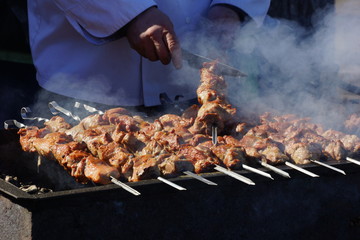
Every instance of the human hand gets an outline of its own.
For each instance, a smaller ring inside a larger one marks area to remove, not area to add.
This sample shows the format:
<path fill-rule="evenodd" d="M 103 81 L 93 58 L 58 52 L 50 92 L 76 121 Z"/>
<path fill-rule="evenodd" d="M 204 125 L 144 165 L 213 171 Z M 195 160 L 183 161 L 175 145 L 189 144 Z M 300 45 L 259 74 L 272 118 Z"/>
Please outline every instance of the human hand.
<path fill-rule="evenodd" d="M 182 64 L 181 51 L 180 44 L 177 39 L 172 23 L 168 16 L 163 13 L 155 7 L 151 7 L 143 12 L 130 22 L 127 28 L 126 35 L 131 47 L 137 51 L 141 55 L 151 61 L 156 61 L 160 60 L 163 64 L 167 65 L 171 61 L 176 68 L 181 68 Z"/>

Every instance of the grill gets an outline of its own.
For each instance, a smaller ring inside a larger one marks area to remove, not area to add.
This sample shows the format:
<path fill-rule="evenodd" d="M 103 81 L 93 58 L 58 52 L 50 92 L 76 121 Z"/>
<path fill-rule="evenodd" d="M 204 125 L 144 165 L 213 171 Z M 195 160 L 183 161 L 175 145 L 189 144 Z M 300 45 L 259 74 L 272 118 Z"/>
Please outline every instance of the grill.
<path fill-rule="evenodd" d="M 3 239 L 114 239 L 118 238 L 133 239 L 182 239 L 187 238 L 212 239 L 323 239 L 327 236 L 331 239 L 354 239 L 360 234 L 360 166 L 343 162 L 335 162 L 329 163 L 345 171 L 346 176 L 314 164 L 309 164 L 304 168 L 319 175 L 318 179 L 310 177 L 284 165 L 280 167 L 291 175 L 290 179 L 272 173 L 273 180 L 245 171 L 236 171 L 256 182 L 255 186 L 248 185 L 221 173 L 210 173 L 201 175 L 219 185 L 211 186 L 186 176 L 171 179 L 171 181 L 186 188 L 188 191 L 179 191 L 155 179 L 127 184 L 142 193 L 136 197 L 115 184 L 99 186 L 78 184 L 55 162 L 43 161 L 38 170 L 36 158 L 21 151 L 16 132 L 3 129 L 0 134 L 1 172 L 17 176 L 22 180 L 31 180 L 35 185 L 53 188 L 55 191 L 41 194 L 29 194 L 0 178 L 0 203 L 1 213 L 0 222 Z"/>

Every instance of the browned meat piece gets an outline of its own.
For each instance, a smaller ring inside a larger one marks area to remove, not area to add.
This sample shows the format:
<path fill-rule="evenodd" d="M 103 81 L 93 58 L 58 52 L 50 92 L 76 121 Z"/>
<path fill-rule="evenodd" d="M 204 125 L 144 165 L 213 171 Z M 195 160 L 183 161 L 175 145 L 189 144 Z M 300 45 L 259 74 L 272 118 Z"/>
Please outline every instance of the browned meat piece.
<path fill-rule="evenodd" d="M 347 133 L 356 134 L 356 135 L 360 136 L 360 131 L 359 133 L 360 125 L 360 118 L 359 114 L 352 114 L 347 118 L 349 119 L 345 120 L 344 125 L 345 130 Z"/>
<path fill-rule="evenodd" d="M 99 146 L 108 144 L 109 143 L 113 141 L 111 137 L 107 132 L 103 132 L 100 128 L 93 128 L 85 130 L 81 135 L 78 135 L 76 140 L 80 142 L 82 141 L 85 142 L 88 148 L 91 152 L 92 154 L 96 156 L 98 155 L 97 151 L 98 151 Z"/>
<path fill-rule="evenodd" d="M 132 115 L 127 109 L 119 107 L 120 108 L 113 108 L 106 111 L 105 112 L 102 116 L 103 121 L 107 122 L 108 123 L 114 124 L 116 121 L 117 117 L 125 115 L 132 116 Z"/>
<path fill-rule="evenodd" d="M 107 184 L 111 182 L 110 176 L 115 177 L 113 178 L 117 178 L 121 177 L 119 171 L 115 168 L 107 164 L 103 161 L 91 155 L 88 155 L 85 162 L 85 168 L 84 173 L 87 178 L 96 183 L 103 184 Z"/>
<path fill-rule="evenodd" d="M 83 183 L 87 183 L 89 180 L 85 175 L 86 158 L 90 155 L 87 152 L 79 150 L 73 150 L 69 155 L 65 155 L 65 157 L 61 158 L 61 165 L 68 171 L 69 171 L 71 176 L 75 177 L 75 179 L 79 182 Z"/>
<path fill-rule="evenodd" d="M 33 141 L 38 138 L 42 138 L 51 132 L 48 128 L 44 128 L 40 129 L 39 128 L 34 126 L 35 127 L 30 127 L 19 129 L 18 133 L 20 136 L 20 143 L 23 150 L 29 152 L 35 152 L 36 150 L 33 144 Z"/>
<path fill-rule="evenodd" d="M 155 156 L 151 154 L 146 154 L 148 155 L 144 155 L 138 156 L 132 159 L 133 165 L 133 173 L 131 178 L 130 181 L 137 181 L 145 179 L 156 178 L 160 175 L 160 171 L 158 165 L 162 160 L 162 158 L 158 156 Z"/>
<path fill-rule="evenodd" d="M 344 160 L 348 154 L 348 152 L 345 148 L 343 144 L 340 140 L 330 141 L 325 147 L 324 145 L 323 151 L 324 155 L 330 160 L 335 160 L 339 161 L 340 160 Z"/>
<path fill-rule="evenodd" d="M 209 88 L 209 86 L 204 84 L 203 84 L 199 86 L 197 90 L 198 102 L 201 104 L 205 104 L 205 103 L 214 101 L 226 103 L 225 94 L 222 89 L 222 91 L 221 91 L 214 89 Z"/>
<path fill-rule="evenodd" d="M 267 163 L 274 165 L 282 163 L 290 159 L 288 157 L 283 151 L 283 147 L 280 143 L 276 142 L 269 138 L 263 138 L 256 136 L 250 135 L 246 135 L 241 139 L 239 140 L 231 136 L 224 136 L 226 143 L 236 146 L 244 147 L 247 156 L 251 159 L 260 160 L 266 160 Z"/>
<path fill-rule="evenodd" d="M 178 156 L 174 154 L 164 154 L 160 156 L 164 159 L 159 164 L 158 166 L 162 175 L 165 177 L 174 177 L 178 176 L 182 174 L 182 172 L 187 171 L 193 172 L 194 170 L 194 166 L 192 162 L 182 156 Z"/>
<path fill-rule="evenodd" d="M 124 145 L 127 149 L 133 153 L 139 152 L 142 151 L 142 150 L 150 140 L 150 137 L 141 132 L 128 132 L 130 133 L 125 133 L 121 139 L 122 140 L 118 140 L 117 142 Z"/>
<path fill-rule="evenodd" d="M 149 140 L 151 141 L 147 142 L 145 147 L 141 149 L 141 151 L 136 152 L 136 154 L 137 156 L 142 155 L 153 155 L 153 156 L 161 154 L 170 153 L 171 151 L 168 147 L 163 145 L 157 141 L 155 140 Z"/>
<path fill-rule="evenodd" d="M 321 145 L 314 143 L 309 143 L 298 142 L 294 143 L 289 143 L 285 145 L 285 152 L 289 155 L 290 155 L 292 160 L 297 164 L 305 164 L 309 163 L 309 160 L 319 160 L 321 156 L 322 152 L 322 150 Z"/>
<path fill-rule="evenodd" d="M 175 132 L 158 131 L 153 135 L 152 139 L 155 140 L 164 146 L 166 146 L 168 150 L 172 152 L 178 150 L 181 146 L 181 145 L 185 143 L 185 142 L 182 137 L 175 133 L 177 132 L 173 131 Z"/>
<path fill-rule="evenodd" d="M 198 111 L 200 107 L 197 105 L 195 104 L 186 109 L 185 110 L 182 114 L 182 118 L 188 119 L 192 119 L 194 120 L 196 118 Z"/>
<path fill-rule="evenodd" d="M 249 156 L 254 157 L 258 156 L 258 154 L 261 154 L 263 161 L 264 159 L 268 162 L 267 163 L 275 165 L 286 161 L 290 159 L 282 151 L 283 147 L 280 143 L 276 142 L 269 138 L 263 138 L 251 135 L 245 135 L 240 141 L 240 146 L 242 146 L 245 148 L 246 152 Z M 255 148 L 258 152 L 256 154 Z"/>
<path fill-rule="evenodd" d="M 270 137 L 271 133 L 275 133 L 278 131 L 276 131 L 268 125 L 264 124 L 260 124 L 262 125 L 258 125 L 248 130 L 249 131 L 245 134 L 249 136 L 250 135 L 258 137 L 265 138 Z"/>
<path fill-rule="evenodd" d="M 132 117 L 125 115 L 120 115 L 115 119 L 111 122 L 111 123 L 115 125 L 118 130 L 129 132 L 138 131 L 139 129 L 139 124 L 138 120 Z"/>
<path fill-rule="evenodd" d="M 179 136 L 182 140 L 180 141 L 184 141 L 186 144 L 193 136 L 193 135 L 189 130 L 188 128 L 182 127 L 176 127 L 172 132 Z"/>
<path fill-rule="evenodd" d="M 265 159 L 267 163 L 269 163 L 273 165 L 277 165 L 289 160 L 289 158 L 278 146 L 272 145 L 274 146 L 269 145 L 264 149 L 259 151 L 259 153 L 263 156 L 264 156 L 263 160 Z M 249 149 L 250 153 L 252 149 Z M 245 152 L 248 153 L 248 151 Z"/>
<path fill-rule="evenodd" d="M 71 128 L 72 126 L 68 123 L 65 120 L 65 119 L 59 116 L 53 116 L 49 121 L 43 123 L 51 132 L 55 132 L 60 131 L 58 132 L 63 132 Z"/>
<path fill-rule="evenodd" d="M 181 158 L 183 157 L 187 159 L 193 163 L 195 172 L 198 173 L 210 171 L 212 170 L 215 164 L 221 164 L 219 160 L 213 154 L 209 148 L 198 146 L 196 147 L 188 145 L 184 145 L 176 154 Z"/>
<path fill-rule="evenodd" d="M 212 127 L 216 126 L 219 135 L 224 134 L 231 131 L 234 126 L 236 122 L 236 109 L 231 107 L 230 105 L 223 105 L 216 102 L 209 102 L 209 103 L 202 105 L 199 110 L 193 126 L 189 129 L 193 134 L 200 133 L 204 134 L 211 135 Z"/>
<path fill-rule="evenodd" d="M 212 139 L 211 136 L 203 134 L 195 134 L 189 141 L 188 143 L 193 146 L 196 146 L 202 143 L 207 142 L 211 142 Z"/>
<path fill-rule="evenodd" d="M 339 140 L 342 142 L 346 150 L 353 152 L 355 152 L 359 149 L 360 145 L 360 138 L 355 135 L 348 135 L 344 133 L 338 131 L 332 130 L 327 130 L 321 135 L 328 139 Z"/>
<path fill-rule="evenodd" d="M 55 159 L 55 158 L 52 151 L 53 146 L 57 144 L 62 144 L 71 142 L 72 140 L 71 136 L 69 136 L 64 133 L 56 132 L 52 132 L 54 133 L 48 133 L 45 137 L 41 138 L 37 138 L 33 140 L 33 144 L 36 150 L 40 155 L 45 157 L 49 159 Z"/>
<path fill-rule="evenodd" d="M 220 91 L 226 89 L 226 83 L 223 77 L 217 74 L 217 62 L 215 61 L 212 62 L 205 63 L 204 62 L 203 67 L 200 71 L 200 85 L 205 84 L 209 86 L 209 88 L 214 89 Z"/>
<path fill-rule="evenodd" d="M 153 123 L 145 122 L 145 121 L 141 123 L 139 127 L 140 127 L 141 131 L 147 135 L 148 136 L 152 136 L 157 132 L 162 131 L 164 129 L 161 123 L 157 118 Z"/>
<path fill-rule="evenodd" d="M 104 160 L 104 161 L 109 163 L 110 165 L 116 167 L 120 172 L 121 168 L 125 163 L 128 159 L 133 157 L 133 154 L 128 151 L 125 147 L 115 142 L 112 142 L 107 144 L 99 146 L 97 151 L 99 159 Z"/>
<path fill-rule="evenodd" d="M 100 126 L 103 125 L 109 125 L 109 121 L 103 119 L 103 116 L 98 114 L 94 114 L 87 117 L 82 120 L 81 121 L 79 124 L 80 125 L 84 128 L 82 129 L 87 129 Z"/>
<path fill-rule="evenodd" d="M 31 129 L 35 131 L 20 131 L 24 138 L 31 139 L 34 148 L 40 155 L 49 159 L 55 159 L 80 182 L 87 182 L 86 178 L 94 182 L 102 184 L 111 182 L 109 176 L 112 176 L 118 178 L 120 175 L 116 168 L 110 166 L 103 161 L 93 156 L 89 153 L 83 150 L 84 145 L 73 141 L 72 137 L 62 132 L 51 132 L 40 138 L 37 137 L 41 135 L 41 130 Z M 27 133 L 33 137 L 26 137 Z M 65 152 L 60 153 L 61 149 Z M 46 132 L 49 130 L 42 130 Z M 63 145 L 69 145 L 66 147 Z"/>
<path fill-rule="evenodd" d="M 249 127 L 247 123 L 238 123 L 234 129 L 234 132 L 230 135 L 234 135 L 238 137 L 243 137 L 249 129 Z"/>
<path fill-rule="evenodd" d="M 187 128 L 191 126 L 193 122 L 189 119 L 185 119 L 177 115 L 173 114 L 167 114 L 163 115 L 158 119 L 161 123 L 165 131 L 171 131 L 174 129 L 178 127 L 182 127 Z"/>
<path fill-rule="evenodd" d="M 218 159 L 227 167 L 231 169 L 241 169 L 242 165 L 246 162 L 245 150 L 243 147 L 235 146 L 228 144 L 220 144 L 222 145 L 217 145 L 212 147 L 211 150 Z"/>
<path fill-rule="evenodd" d="M 85 143 L 81 142 L 72 141 L 64 144 L 57 144 L 52 147 L 52 153 L 55 159 L 56 159 L 61 162 L 59 163 L 62 165 L 65 167 L 66 167 L 66 161 L 64 161 L 65 157 L 69 155 L 73 152 L 77 150 L 84 151 L 84 152 L 87 151 L 87 148 Z"/>

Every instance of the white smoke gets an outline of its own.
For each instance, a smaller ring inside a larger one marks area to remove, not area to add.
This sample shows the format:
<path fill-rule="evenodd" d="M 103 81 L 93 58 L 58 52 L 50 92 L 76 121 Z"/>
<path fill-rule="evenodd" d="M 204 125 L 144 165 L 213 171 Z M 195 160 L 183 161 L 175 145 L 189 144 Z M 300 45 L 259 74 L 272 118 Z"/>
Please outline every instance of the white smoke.
<path fill-rule="evenodd" d="M 340 13 L 353 8 L 352 3 L 335 8 L 329 7 L 317 10 L 312 19 L 312 30 L 306 29 L 293 21 L 272 19 L 261 27 L 257 27 L 251 22 L 243 26 L 237 33 L 237 40 L 230 54 L 232 65 L 247 73 L 249 77 L 245 79 L 234 79 L 228 78 L 229 90 L 229 95 L 234 103 L 241 109 L 245 110 L 260 108 L 260 111 L 275 109 L 283 113 L 295 113 L 301 116 L 308 116 L 327 125 L 334 125 L 343 121 L 346 114 L 357 111 L 352 105 L 344 105 L 342 91 L 339 86 L 348 70 L 349 69 L 359 69 L 360 61 L 360 45 L 359 41 L 360 33 L 360 16 L 345 14 Z M 356 75 L 352 74 L 353 83 L 359 80 L 360 74 Z"/>

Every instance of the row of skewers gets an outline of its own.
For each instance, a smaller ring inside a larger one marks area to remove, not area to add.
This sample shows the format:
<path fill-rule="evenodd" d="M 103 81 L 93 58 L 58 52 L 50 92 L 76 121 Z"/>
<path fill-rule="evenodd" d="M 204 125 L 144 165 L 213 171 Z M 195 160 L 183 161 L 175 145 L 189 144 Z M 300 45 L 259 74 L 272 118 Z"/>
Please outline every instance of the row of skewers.
<path fill-rule="evenodd" d="M 360 163 L 351 157 L 348 153 L 357 153 L 360 148 L 360 138 L 332 130 L 324 131 L 320 126 L 310 123 L 309 119 L 300 119 L 292 115 L 274 116 L 270 114 L 263 114 L 258 120 L 247 121 L 242 118 L 226 99 L 226 84 L 222 76 L 217 75 L 215 62 L 205 63 L 201 73 L 200 84 L 197 91 L 199 105 L 195 105 L 185 110 L 181 116 L 165 114 L 152 122 L 145 121 L 141 116 L 133 115 L 124 108 L 110 109 L 103 112 L 85 105 L 83 107 L 94 114 L 82 119 L 52 101 L 49 106 L 54 115 L 60 112 L 80 123 L 73 127 L 58 115 L 50 119 L 34 118 L 44 122 L 44 129 L 33 126 L 20 126 L 20 142 L 24 151 L 35 152 L 48 159 L 55 159 L 79 182 L 91 181 L 102 184 L 112 182 L 137 195 L 141 194 L 121 181 L 137 181 L 151 178 L 155 178 L 180 190 L 186 189 L 166 179 L 185 174 L 211 185 L 217 185 L 199 174 L 210 171 L 218 171 L 251 185 L 256 185 L 253 181 L 234 171 L 242 169 L 273 179 L 269 173 L 262 171 L 257 167 L 261 166 L 290 179 L 289 174 L 276 166 L 282 164 L 313 177 L 319 176 L 299 166 L 298 164 L 315 163 L 345 175 L 344 171 L 323 162 L 324 157 L 328 160 L 346 160 L 356 163 Z M 27 114 L 30 109 L 24 108 L 22 114 L 24 119 L 28 119 Z"/>

